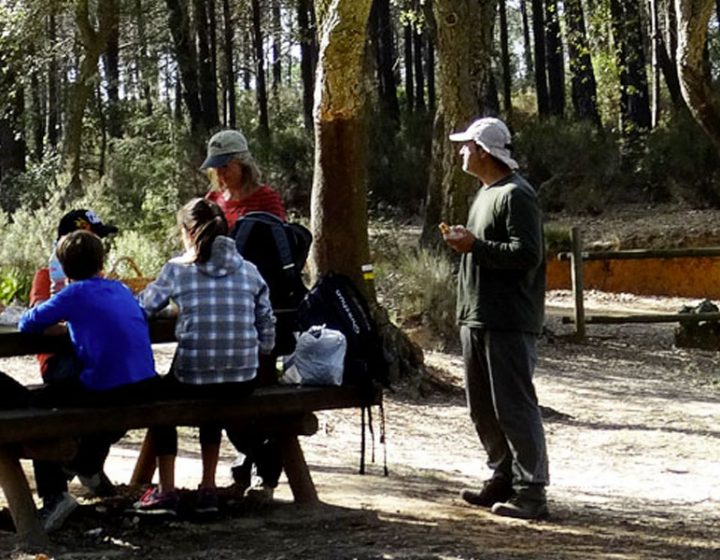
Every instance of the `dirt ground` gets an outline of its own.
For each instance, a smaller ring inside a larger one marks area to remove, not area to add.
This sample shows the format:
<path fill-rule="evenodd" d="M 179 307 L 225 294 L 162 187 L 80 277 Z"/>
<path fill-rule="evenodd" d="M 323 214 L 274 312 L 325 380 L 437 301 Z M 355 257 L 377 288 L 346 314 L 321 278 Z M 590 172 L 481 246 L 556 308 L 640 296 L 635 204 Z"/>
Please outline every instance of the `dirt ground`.
<path fill-rule="evenodd" d="M 165 558 L 202 559 L 485 559 L 720 559 L 720 376 L 717 352 L 675 348 L 672 324 L 609 326 L 589 325 L 587 341 L 573 342 L 571 326 L 561 324 L 560 316 L 570 314 L 572 300 L 568 292 L 549 293 L 547 331 L 540 344 L 536 383 L 545 418 L 552 482 L 548 490 L 551 515 L 548 521 L 532 522 L 498 519 L 487 511 L 465 505 L 457 496 L 460 488 L 478 485 L 488 475 L 483 454 L 465 411 L 460 356 L 426 349 L 426 362 L 431 369 L 433 390 L 421 397 L 401 385 L 385 395 L 388 477 L 383 476 L 383 448 L 378 441 L 379 418 L 375 415 L 375 459 L 364 476 L 357 474 L 360 442 L 360 411 L 321 412 L 319 433 L 301 441 L 323 504 L 317 508 L 295 506 L 283 479 L 273 504 L 258 508 L 233 495 L 228 470 L 234 452 L 224 446 L 218 481 L 224 486 L 221 516 L 210 520 L 195 520 L 189 512 L 172 522 L 147 522 L 125 512 L 139 491 L 122 485 L 129 477 L 142 433 L 132 433 L 114 449 L 106 470 L 120 486 L 121 496 L 102 502 L 86 498 L 61 531 L 54 535 L 47 556 L 65 560 Z M 585 303 L 589 311 L 611 308 L 642 312 L 671 312 L 692 301 L 589 292 Z M 197 485 L 200 470 L 197 445 L 191 433 L 182 439 L 178 475 L 180 485 L 191 490 Z M 0 517 L 0 557 L 27 560 L 36 558 L 17 550 L 7 509 Z M 0 360 L 0 368 L 26 381 L 36 381 L 32 359 Z M 172 346 L 156 348 L 160 370 L 167 366 Z M 82 497 L 83 489 L 74 485 L 73 492 Z"/>

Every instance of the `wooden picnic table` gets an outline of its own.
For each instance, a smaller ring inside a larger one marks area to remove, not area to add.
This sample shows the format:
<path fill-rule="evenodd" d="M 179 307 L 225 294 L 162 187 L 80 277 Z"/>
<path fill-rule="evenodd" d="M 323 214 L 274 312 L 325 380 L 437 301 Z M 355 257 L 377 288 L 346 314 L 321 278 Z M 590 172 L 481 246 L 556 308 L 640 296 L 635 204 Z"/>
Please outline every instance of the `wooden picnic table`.
<path fill-rule="evenodd" d="M 315 434 L 318 423 L 314 413 L 323 410 L 368 406 L 382 403 L 382 389 L 362 390 L 352 386 L 327 387 L 270 386 L 258 388 L 240 404 L 205 400 L 173 400 L 127 405 L 116 405 L 100 409 L 90 407 L 41 409 L 33 408 L 0 410 L 0 481 L 21 543 L 32 548 L 46 545 L 48 539 L 40 523 L 27 479 L 20 463 L 20 458 L 69 459 L 75 451 L 74 442 L 78 436 L 103 431 L 121 431 L 160 425 L 195 426 L 207 422 L 220 422 L 228 426 L 256 430 L 277 437 L 282 452 L 283 464 L 295 501 L 303 503 L 318 503 L 318 496 L 297 436 Z M 48 336 L 20 333 L 14 327 L 0 327 L 0 358 L 57 351 L 70 343 L 67 336 Z M 158 319 L 149 323 L 152 343 L 174 342 L 174 319 Z M 142 461 L 148 462 L 148 449 L 139 456 L 136 474 Z"/>

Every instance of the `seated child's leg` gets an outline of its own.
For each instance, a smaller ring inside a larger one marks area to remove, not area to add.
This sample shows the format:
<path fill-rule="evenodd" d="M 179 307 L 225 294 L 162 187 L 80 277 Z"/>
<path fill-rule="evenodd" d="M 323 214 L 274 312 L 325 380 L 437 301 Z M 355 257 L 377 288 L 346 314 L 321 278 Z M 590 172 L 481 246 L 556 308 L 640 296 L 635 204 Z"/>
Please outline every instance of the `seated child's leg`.
<path fill-rule="evenodd" d="M 211 489 L 216 487 L 215 477 L 219 456 L 220 446 L 222 434 L 222 428 L 218 425 L 212 424 L 210 425 L 202 425 L 199 430 L 203 469 L 201 487 Z"/>
<path fill-rule="evenodd" d="M 83 368 L 83 364 L 76 356 L 72 350 L 67 350 L 56 353 L 48 359 L 47 368 L 43 377 L 44 383 L 53 383 L 65 381 L 71 379 L 78 379 Z"/>
<path fill-rule="evenodd" d="M 43 499 L 58 495 L 66 492 L 68 488 L 66 476 L 62 468 L 62 464 L 58 462 L 34 460 L 33 465 L 38 495 Z"/>
<path fill-rule="evenodd" d="M 257 466 L 257 475 L 262 478 L 263 484 L 271 488 L 276 488 L 283 468 L 282 459 L 282 454 L 277 440 L 273 438 L 267 438 L 260 446 L 255 459 Z"/>

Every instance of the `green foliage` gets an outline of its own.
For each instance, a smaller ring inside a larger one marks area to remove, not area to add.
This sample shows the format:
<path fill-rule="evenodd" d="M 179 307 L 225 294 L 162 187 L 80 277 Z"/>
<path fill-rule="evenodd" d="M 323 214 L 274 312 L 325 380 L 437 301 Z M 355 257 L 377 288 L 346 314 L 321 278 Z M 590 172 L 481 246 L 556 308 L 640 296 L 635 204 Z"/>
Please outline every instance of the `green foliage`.
<path fill-rule="evenodd" d="M 600 212 L 611 196 L 621 187 L 620 166 L 616 141 L 611 135 L 602 132 L 588 122 L 571 122 L 554 119 L 540 120 L 529 120 L 518 127 L 514 139 L 515 152 L 520 162 L 521 168 L 532 184 L 538 188 L 543 206 L 548 210 L 555 211 L 563 209 L 584 212 Z"/>
<path fill-rule="evenodd" d="M 374 210 L 380 210 L 389 206 L 400 210 L 405 214 L 413 214 L 418 211 L 427 189 L 430 157 L 430 147 L 432 131 L 432 116 L 428 113 L 405 113 L 399 127 L 380 112 L 376 112 L 369 119 L 369 150 L 368 173 L 369 207 Z"/>
<path fill-rule="evenodd" d="M 569 228 L 548 224 L 544 226 L 544 234 L 546 253 L 550 255 L 554 255 L 561 252 L 571 251 L 572 246 Z"/>
<path fill-rule="evenodd" d="M 12 267 L 2 267 L 0 270 L 0 304 L 8 305 L 15 300 L 19 300 L 23 303 L 27 303 L 27 298 L 32 280 L 32 276 L 19 269 Z"/>
<path fill-rule="evenodd" d="M 648 197 L 653 200 L 682 200 L 698 206 L 720 207 L 720 188 L 718 181 L 720 177 L 720 157 L 717 150 L 691 116 L 684 110 L 673 115 L 649 133 L 645 153 L 640 161 L 637 176 L 642 182 Z"/>

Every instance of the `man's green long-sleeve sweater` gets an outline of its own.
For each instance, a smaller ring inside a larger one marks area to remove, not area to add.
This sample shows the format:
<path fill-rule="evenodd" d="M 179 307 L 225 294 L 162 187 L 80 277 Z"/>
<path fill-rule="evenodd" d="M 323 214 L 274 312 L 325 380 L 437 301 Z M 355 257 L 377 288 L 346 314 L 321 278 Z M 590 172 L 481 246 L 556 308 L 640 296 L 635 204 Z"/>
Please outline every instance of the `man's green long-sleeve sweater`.
<path fill-rule="evenodd" d="M 459 324 L 474 328 L 541 333 L 544 319 L 545 265 L 544 245 L 541 215 L 536 192 L 520 174 L 514 173 L 490 185 L 479 188 L 470 210 L 467 227 L 477 238 L 471 251 L 462 256 L 458 280 L 457 317 Z"/>

